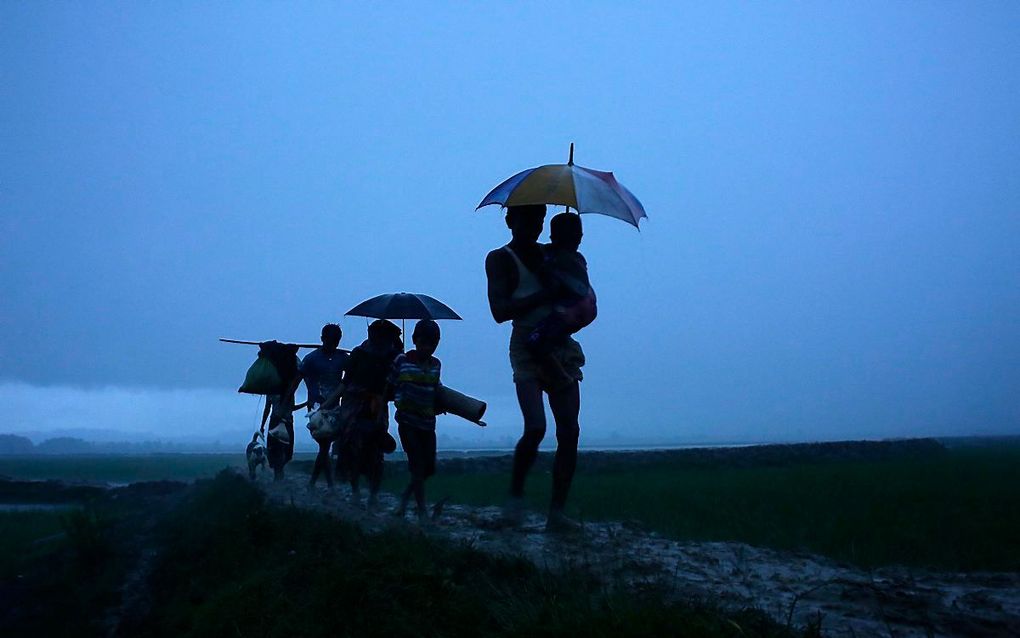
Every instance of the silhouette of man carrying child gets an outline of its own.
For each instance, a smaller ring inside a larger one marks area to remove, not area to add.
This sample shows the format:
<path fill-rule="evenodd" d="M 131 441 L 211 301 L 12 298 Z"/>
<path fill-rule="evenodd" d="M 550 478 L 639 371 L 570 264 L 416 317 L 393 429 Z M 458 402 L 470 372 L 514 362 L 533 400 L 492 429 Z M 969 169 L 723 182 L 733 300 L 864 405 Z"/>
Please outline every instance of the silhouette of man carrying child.
<path fill-rule="evenodd" d="M 524 431 L 515 448 L 509 501 L 503 511 L 510 523 L 519 523 L 523 516 L 524 484 L 546 432 L 543 394 L 547 395 L 555 422 L 557 447 L 554 459 L 552 493 L 546 529 L 557 532 L 578 530 L 580 525 L 566 516 L 564 509 L 576 466 L 580 407 L 579 384 L 585 359 L 581 345 L 570 336 L 593 321 L 597 312 L 595 296 L 588 279 L 586 261 L 577 250 L 582 234 L 580 217 L 570 213 L 559 214 L 551 221 L 551 245 L 543 245 L 537 241 L 543 229 L 546 205 L 508 206 L 505 220 L 513 238 L 508 244 L 489 252 L 485 262 L 490 310 L 496 323 L 512 322 L 509 352 L 516 392 L 524 423 Z"/>

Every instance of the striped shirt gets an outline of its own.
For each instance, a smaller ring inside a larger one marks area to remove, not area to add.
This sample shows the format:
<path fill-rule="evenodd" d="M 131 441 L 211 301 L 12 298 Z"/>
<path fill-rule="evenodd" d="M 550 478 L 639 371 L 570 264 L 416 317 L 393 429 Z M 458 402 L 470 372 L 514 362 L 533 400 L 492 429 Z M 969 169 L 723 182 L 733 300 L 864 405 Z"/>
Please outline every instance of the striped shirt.
<path fill-rule="evenodd" d="M 409 426 L 431 431 L 435 430 L 436 425 L 435 394 L 440 382 L 440 374 L 441 362 L 433 356 L 423 365 L 418 360 L 418 353 L 413 350 L 405 354 L 400 354 L 394 361 L 388 382 L 394 389 L 395 420 L 400 425 Z"/>

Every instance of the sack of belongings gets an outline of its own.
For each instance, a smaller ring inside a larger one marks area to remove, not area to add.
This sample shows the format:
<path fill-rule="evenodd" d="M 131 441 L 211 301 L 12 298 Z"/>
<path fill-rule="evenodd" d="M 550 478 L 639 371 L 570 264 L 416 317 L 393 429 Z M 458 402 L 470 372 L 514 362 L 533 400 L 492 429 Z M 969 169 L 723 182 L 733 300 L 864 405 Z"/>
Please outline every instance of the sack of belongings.
<path fill-rule="evenodd" d="M 260 343 L 258 357 L 248 370 L 244 382 L 238 390 L 239 393 L 244 393 L 264 395 L 279 394 L 285 391 L 290 382 L 297 373 L 297 346 L 292 344 L 284 344 L 273 341 Z"/>
<path fill-rule="evenodd" d="M 308 424 L 306 425 L 315 441 L 332 441 L 338 436 L 341 430 L 341 417 L 340 410 L 320 410 L 315 411 L 308 415 Z"/>
<path fill-rule="evenodd" d="M 290 435 L 285 422 L 281 421 L 279 424 L 269 430 L 268 437 L 275 439 L 285 444 L 289 444 L 291 439 Z"/>

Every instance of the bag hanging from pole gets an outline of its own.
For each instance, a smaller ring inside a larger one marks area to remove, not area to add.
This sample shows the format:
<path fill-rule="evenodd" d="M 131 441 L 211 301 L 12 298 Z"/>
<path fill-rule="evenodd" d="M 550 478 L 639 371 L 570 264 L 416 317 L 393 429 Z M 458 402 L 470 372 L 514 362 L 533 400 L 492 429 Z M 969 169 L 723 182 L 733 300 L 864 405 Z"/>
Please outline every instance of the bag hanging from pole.
<path fill-rule="evenodd" d="M 276 368 L 268 358 L 259 356 L 248 370 L 244 381 L 238 390 L 239 393 L 244 393 L 262 395 L 278 394 L 281 392 L 282 380 Z"/>
<path fill-rule="evenodd" d="M 280 394 L 286 389 L 283 377 L 276 361 L 283 363 L 289 363 L 285 356 L 280 356 L 286 345 L 272 341 L 262 343 L 256 361 L 251 365 L 246 374 L 245 380 L 238 390 L 239 393 L 263 395 Z"/>

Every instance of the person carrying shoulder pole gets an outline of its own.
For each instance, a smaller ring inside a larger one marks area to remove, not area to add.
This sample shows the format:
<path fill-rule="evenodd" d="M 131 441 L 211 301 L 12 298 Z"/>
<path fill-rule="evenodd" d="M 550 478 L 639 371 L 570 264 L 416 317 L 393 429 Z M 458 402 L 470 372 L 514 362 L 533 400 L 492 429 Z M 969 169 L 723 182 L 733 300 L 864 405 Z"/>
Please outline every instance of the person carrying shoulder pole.
<path fill-rule="evenodd" d="M 293 458 L 294 444 L 293 412 L 300 407 L 295 405 L 295 394 L 301 381 L 300 360 L 297 356 L 297 345 L 268 342 L 264 345 L 267 354 L 279 374 L 283 389 L 280 394 L 267 394 L 260 430 L 262 434 L 266 435 L 268 463 L 274 472 L 274 482 L 284 479 L 284 467 Z"/>

